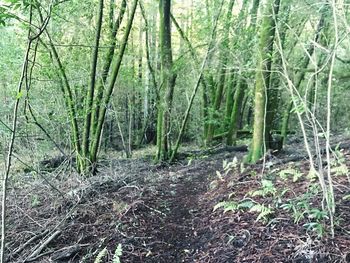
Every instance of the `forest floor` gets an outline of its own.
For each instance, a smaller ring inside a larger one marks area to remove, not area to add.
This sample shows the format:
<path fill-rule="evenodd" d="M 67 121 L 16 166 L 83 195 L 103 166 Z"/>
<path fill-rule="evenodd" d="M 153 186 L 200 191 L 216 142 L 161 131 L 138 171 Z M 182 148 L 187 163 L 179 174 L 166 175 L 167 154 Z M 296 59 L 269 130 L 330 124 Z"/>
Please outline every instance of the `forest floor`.
<path fill-rule="evenodd" d="M 234 148 L 218 148 L 209 152 L 193 151 L 175 165 L 153 165 L 148 159 L 114 159 L 104 161 L 99 169 L 99 176 L 86 179 L 69 173 L 65 163 L 49 173 L 28 173 L 13 177 L 10 184 L 9 199 L 9 241 L 7 249 L 8 262 L 94 262 L 100 252 L 107 248 L 106 254 L 100 262 L 112 262 L 113 256 L 119 253 L 121 262 L 165 262 L 169 263 L 184 262 L 222 263 L 227 262 L 350 262 L 350 216 L 349 183 L 345 165 L 350 168 L 350 151 L 339 151 L 341 163 L 335 172 L 334 179 L 337 201 L 335 238 L 331 238 L 328 231 L 322 232 L 328 220 L 318 205 L 321 197 L 317 188 L 317 182 L 306 178 L 309 165 L 301 150 L 302 145 L 295 145 L 276 156 L 268 156 L 265 162 L 252 166 L 243 167 L 239 163 L 245 153 Z M 253 211 L 252 206 L 265 208 Z M 265 187 L 260 184 L 265 179 Z M 116 248 L 121 244 L 121 252 Z"/>

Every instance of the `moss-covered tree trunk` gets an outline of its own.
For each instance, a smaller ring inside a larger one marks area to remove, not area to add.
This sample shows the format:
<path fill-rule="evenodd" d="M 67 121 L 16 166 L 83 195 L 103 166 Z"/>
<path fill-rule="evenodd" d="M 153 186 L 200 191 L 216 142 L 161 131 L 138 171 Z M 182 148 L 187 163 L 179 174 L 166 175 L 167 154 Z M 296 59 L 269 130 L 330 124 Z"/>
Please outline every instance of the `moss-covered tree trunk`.
<path fill-rule="evenodd" d="M 240 78 L 240 80 L 237 86 L 237 88 L 234 95 L 234 102 L 230 118 L 230 123 L 227 136 L 227 145 L 231 145 L 236 144 L 237 135 L 239 120 L 239 116 L 241 109 L 245 91 L 247 87 L 247 85 L 246 81 L 242 78 Z"/>
<path fill-rule="evenodd" d="M 115 21 L 112 22 L 113 16 L 110 12 L 110 17 L 109 26 L 111 31 L 110 34 L 110 46 L 105 56 L 104 63 L 102 69 L 101 78 L 98 78 L 96 89 L 96 95 L 94 99 L 94 107 L 92 117 L 92 129 L 91 133 L 92 138 L 96 133 L 97 123 L 104 92 L 104 87 L 108 84 L 106 83 L 114 55 L 116 47 L 117 41 L 116 36 L 119 30 L 121 24 L 123 20 L 127 5 L 126 0 L 122 0 L 120 8 L 119 14 Z M 111 3 L 111 12 L 113 11 L 114 3 Z"/>
<path fill-rule="evenodd" d="M 94 168 L 96 163 L 99 149 L 99 145 L 102 134 L 102 131 L 105 120 L 107 108 L 109 104 L 111 97 L 113 91 L 115 86 L 116 80 L 120 70 L 123 58 L 126 48 L 131 30 L 133 23 L 137 5 L 139 0 L 134 0 L 130 10 L 130 16 L 127 24 L 125 30 L 123 37 L 121 41 L 121 46 L 118 55 L 112 68 L 111 74 L 106 89 L 103 94 L 103 98 L 98 115 L 98 118 L 96 124 L 96 131 L 91 141 L 90 150 L 90 162 Z"/>
<path fill-rule="evenodd" d="M 279 10 L 280 0 L 270 0 L 267 5 L 262 22 L 262 25 L 260 31 L 260 37 L 258 51 L 259 52 L 257 66 L 254 103 L 255 104 L 254 113 L 253 137 L 248 158 L 250 162 L 255 162 L 261 158 L 264 152 L 265 140 L 266 114 L 266 106 L 268 90 L 270 82 L 271 70 L 273 51 L 273 46 L 275 35 L 275 17 L 278 13 Z"/>
<path fill-rule="evenodd" d="M 210 121 L 208 127 L 207 137 L 206 140 L 209 145 L 212 141 L 214 136 L 215 130 L 219 125 L 217 125 L 218 119 L 217 114 L 220 108 L 222 100 L 226 77 L 228 57 L 229 47 L 229 29 L 231 24 L 232 14 L 233 7 L 235 3 L 235 0 L 230 0 L 228 7 L 225 23 L 225 30 L 223 36 L 223 40 L 221 44 L 220 57 L 220 61 L 219 78 L 218 83 L 216 87 L 215 94 L 213 98 L 213 102 L 210 117 Z"/>
<path fill-rule="evenodd" d="M 156 160 L 160 161 L 167 160 L 170 158 L 170 128 L 171 112 L 175 82 L 175 75 L 173 71 L 173 65 L 171 41 L 171 20 L 170 16 L 171 6 L 171 0 L 160 0 L 159 4 L 160 22 L 160 44 L 161 66 L 161 74 L 163 86 L 161 92 L 160 101 L 158 104 L 157 131 L 157 147 L 158 151 Z"/>
<path fill-rule="evenodd" d="M 99 6 L 98 13 L 96 30 L 94 46 L 93 52 L 91 58 L 91 66 L 89 87 L 86 96 L 85 115 L 83 135 L 82 148 L 82 155 L 80 171 L 84 173 L 89 172 L 85 169 L 89 169 L 90 165 L 89 160 L 90 162 L 89 154 L 90 136 L 90 132 L 92 127 L 91 123 L 93 102 L 94 100 L 95 88 L 97 69 L 97 63 L 99 51 L 99 46 L 102 27 L 103 11 L 104 0 L 99 0 Z"/>
<path fill-rule="evenodd" d="M 282 56 L 280 52 L 275 52 L 275 54 L 273 57 L 273 69 L 271 75 L 270 86 L 268 90 L 267 99 L 266 125 L 265 130 L 266 147 L 271 148 L 273 143 L 272 130 L 275 128 L 274 125 L 276 113 L 278 112 L 278 108 L 280 100 L 280 93 L 281 77 L 278 72 L 282 72 L 281 66 L 282 64 Z M 280 17 L 281 22 L 277 25 L 279 29 L 279 40 L 281 43 L 282 50 L 284 50 L 285 46 L 286 35 L 288 30 L 288 22 L 290 10 L 290 2 L 286 2 L 281 5 Z"/>

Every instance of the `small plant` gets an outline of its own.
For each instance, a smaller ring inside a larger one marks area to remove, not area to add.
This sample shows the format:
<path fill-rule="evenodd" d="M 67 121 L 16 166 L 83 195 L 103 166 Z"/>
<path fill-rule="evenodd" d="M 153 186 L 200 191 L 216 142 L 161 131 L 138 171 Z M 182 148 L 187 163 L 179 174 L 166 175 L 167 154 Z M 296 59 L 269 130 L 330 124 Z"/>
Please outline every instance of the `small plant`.
<path fill-rule="evenodd" d="M 329 217 L 328 218 L 328 213 L 325 211 L 317 209 L 318 208 L 314 208 L 308 211 L 309 216 L 307 216 L 311 219 L 314 219 L 318 221 L 325 220 L 323 219 L 328 219 Z"/>
<path fill-rule="evenodd" d="M 285 169 L 280 171 L 279 173 L 279 177 L 284 180 L 286 180 L 290 177 L 294 178 L 293 179 L 293 182 L 296 182 L 304 175 L 295 169 L 291 168 L 288 169 Z"/>
<path fill-rule="evenodd" d="M 122 255 L 122 245 L 120 244 L 119 243 L 114 253 L 113 260 L 112 258 L 112 263 L 121 263 L 120 258 Z M 96 257 L 94 263 L 102 263 L 102 259 L 107 255 L 107 249 L 106 247 L 100 251 Z"/>
<path fill-rule="evenodd" d="M 250 194 L 252 197 L 256 196 L 260 196 L 265 197 L 269 195 L 273 196 L 275 195 L 277 191 L 272 181 L 268 180 L 262 180 L 262 188 L 258 190 L 250 192 Z"/>
<path fill-rule="evenodd" d="M 258 214 L 256 221 L 261 221 L 266 223 L 268 221 L 270 214 L 271 216 L 274 212 L 270 205 L 266 206 L 264 204 L 260 204 L 252 200 L 242 199 L 244 200 L 238 201 L 240 202 L 230 201 L 226 201 L 220 202 L 216 205 L 214 206 L 213 211 L 215 211 L 220 208 L 223 208 L 224 212 L 225 213 L 229 211 L 235 212 L 241 210 L 245 210 L 251 212 L 257 212 Z"/>
<path fill-rule="evenodd" d="M 254 206 L 255 202 L 252 200 L 248 200 L 244 199 L 239 202 L 231 201 L 226 201 L 220 202 L 216 205 L 214 206 L 213 211 L 215 211 L 220 208 L 223 208 L 224 212 L 225 213 L 229 211 L 233 211 L 234 212 L 240 210 L 249 209 Z"/>
<path fill-rule="evenodd" d="M 120 258 L 122 255 L 122 245 L 120 244 L 119 243 L 114 253 L 113 259 L 112 263 L 121 263 Z"/>
<path fill-rule="evenodd" d="M 214 206 L 213 211 L 215 211 L 220 208 L 223 208 L 224 212 L 225 213 L 229 211 L 236 211 L 238 208 L 238 203 L 234 201 L 222 201 L 224 202 L 220 202 Z"/>
<path fill-rule="evenodd" d="M 291 202 L 281 205 L 281 208 L 285 210 L 292 211 L 293 222 L 296 224 L 302 219 L 304 219 L 305 211 L 306 210 L 301 210 L 297 205 L 292 202 Z"/>
<path fill-rule="evenodd" d="M 307 231 L 312 231 L 317 233 L 318 237 L 320 237 L 324 236 L 325 231 L 324 227 L 321 223 L 317 222 L 311 222 L 304 224 L 304 228 L 305 227 Z"/>
<path fill-rule="evenodd" d="M 94 262 L 95 263 L 101 263 L 103 258 L 107 255 L 107 249 L 106 247 L 100 251 L 97 256 Z"/>
<path fill-rule="evenodd" d="M 224 170 L 229 172 L 230 171 L 233 169 L 237 168 L 238 164 L 238 160 L 237 157 L 234 157 L 232 161 L 230 162 L 229 162 L 226 160 L 223 161 L 223 166 Z"/>
<path fill-rule="evenodd" d="M 349 170 L 346 164 L 346 159 L 344 155 L 343 151 L 339 150 L 339 149 L 338 145 L 334 152 L 336 157 L 334 161 L 332 162 L 331 167 L 332 165 L 331 172 L 333 173 L 337 176 L 347 176 L 347 177 L 350 183 Z"/>
<path fill-rule="evenodd" d="M 41 202 L 38 195 L 34 194 L 31 196 L 31 206 L 34 207 L 40 206 Z"/>
<path fill-rule="evenodd" d="M 268 222 L 268 221 L 270 217 L 274 212 L 270 205 L 266 206 L 264 204 L 260 204 L 258 203 L 251 207 L 249 211 L 252 212 L 257 212 L 259 213 L 256 219 L 256 221 L 260 221 L 260 220 L 265 223 Z"/>

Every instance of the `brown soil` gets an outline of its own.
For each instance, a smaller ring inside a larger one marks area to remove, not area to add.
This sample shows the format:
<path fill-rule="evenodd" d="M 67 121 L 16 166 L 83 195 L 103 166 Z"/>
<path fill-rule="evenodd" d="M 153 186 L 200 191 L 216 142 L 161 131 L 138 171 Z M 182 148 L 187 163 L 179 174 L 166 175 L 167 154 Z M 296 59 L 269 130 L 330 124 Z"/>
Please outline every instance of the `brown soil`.
<path fill-rule="evenodd" d="M 116 160 L 108 162 L 101 169 L 101 176 L 87 180 L 78 177 L 61 175 L 50 178 L 51 182 L 61 186 L 59 190 L 65 194 L 64 198 L 41 181 L 34 180 L 28 186 L 29 177 L 12 183 L 10 194 L 10 215 L 9 244 L 6 250 L 10 256 L 8 262 L 23 262 L 32 252 L 38 241 L 32 243 L 15 256 L 13 252 L 33 236 L 47 229 L 52 231 L 56 228 L 61 230 L 61 235 L 46 246 L 42 253 L 48 253 L 33 262 L 52 262 L 52 258 L 63 253 L 56 251 L 75 245 L 82 245 L 78 250 L 59 262 L 93 262 L 97 255 L 104 247 L 108 247 L 108 253 L 103 262 L 112 262 L 113 254 L 118 244 L 122 244 L 123 252 L 120 262 L 163 262 L 167 263 L 186 262 L 220 263 L 229 262 L 349 262 L 350 244 L 350 201 L 341 198 L 349 193 L 348 182 L 346 176 L 335 177 L 336 192 L 338 203 L 336 217 L 341 224 L 336 226 L 335 239 L 330 238 L 328 231 L 321 239 L 312 231 L 307 231 L 303 225 L 311 220 L 306 217 L 295 224 L 289 212 L 279 208 L 274 208 L 274 213 L 267 218 L 267 222 L 256 221 L 257 213 L 240 210 L 224 213 L 221 208 L 213 212 L 213 207 L 221 201 L 249 199 L 248 193 L 260 188 L 262 164 L 247 168 L 243 173 L 238 165 L 225 175 L 223 168 L 223 160 L 231 161 L 235 156 L 241 159 L 244 153 L 228 152 L 223 150 L 209 156 L 197 156 L 190 163 L 188 159 L 170 167 L 164 166 L 156 166 L 145 160 Z M 289 158 L 290 154 L 282 154 L 267 161 L 264 175 L 271 175 L 277 189 L 291 188 L 289 192 L 281 198 L 281 204 L 303 194 L 312 183 L 304 177 L 294 183 L 292 179 L 282 180 L 272 175 L 291 166 L 306 173 L 308 166 L 304 159 L 296 163 L 283 163 L 283 158 Z M 264 205 L 272 204 L 276 198 L 268 195 L 264 198 L 258 196 L 253 199 Z M 344 157 L 350 168 L 350 156 L 347 152 Z M 320 198 L 317 194 L 311 200 L 316 205 Z M 223 176 L 217 176 L 216 171 L 220 171 Z"/>

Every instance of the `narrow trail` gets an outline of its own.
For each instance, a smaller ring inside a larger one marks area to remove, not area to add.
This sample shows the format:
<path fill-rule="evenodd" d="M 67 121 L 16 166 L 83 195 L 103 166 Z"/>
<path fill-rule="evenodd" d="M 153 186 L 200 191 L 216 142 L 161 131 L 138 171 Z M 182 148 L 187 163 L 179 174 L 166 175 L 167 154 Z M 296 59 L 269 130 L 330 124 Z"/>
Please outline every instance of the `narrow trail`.
<path fill-rule="evenodd" d="M 153 190 L 150 184 L 145 190 L 143 199 L 143 209 L 136 211 L 136 218 L 143 219 L 140 223 L 139 235 L 148 234 L 143 238 L 149 240 L 142 245 L 148 253 L 137 253 L 137 255 L 127 257 L 127 262 L 194 262 L 189 258 L 201 247 L 201 237 L 196 230 L 196 225 L 200 218 L 200 214 L 198 214 L 198 206 L 202 195 L 205 194 L 209 186 L 209 177 L 215 175 L 215 171 L 222 165 L 222 160 L 209 163 L 185 167 L 181 169 L 175 167 L 167 171 L 162 171 L 163 180 Z"/>

